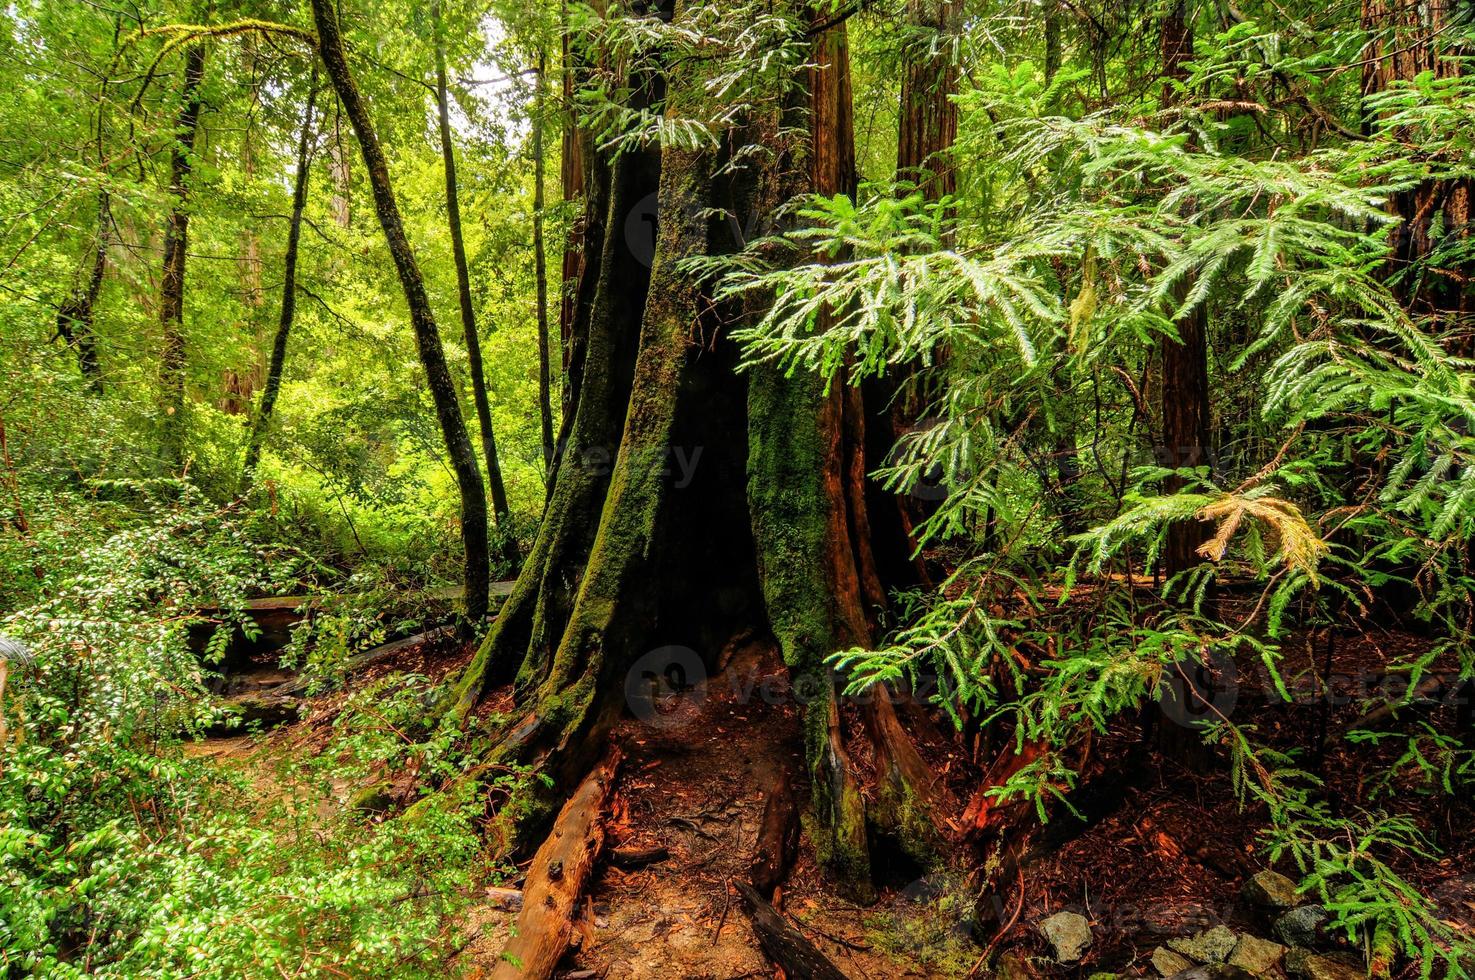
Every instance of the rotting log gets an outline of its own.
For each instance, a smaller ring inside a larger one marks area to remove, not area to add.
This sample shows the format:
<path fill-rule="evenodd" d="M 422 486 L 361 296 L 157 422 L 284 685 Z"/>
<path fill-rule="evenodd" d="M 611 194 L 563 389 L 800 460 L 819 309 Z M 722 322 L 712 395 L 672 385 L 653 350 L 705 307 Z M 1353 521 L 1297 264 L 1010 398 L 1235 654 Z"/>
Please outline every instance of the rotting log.
<path fill-rule="evenodd" d="M 734 883 L 749 916 L 755 933 L 766 955 L 783 970 L 788 980 L 847 980 L 846 976 L 805 937 L 785 920 L 773 907 L 748 884 L 739 881 Z"/>
<path fill-rule="evenodd" d="M 547 980 L 566 950 L 573 932 L 575 907 L 606 840 L 602 816 L 614 786 L 621 754 L 613 749 L 583 781 L 560 812 L 548 837 L 536 852 L 522 889 L 523 901 L 513 937 L 508 942 L 491 974 L 492 980 Z"/>

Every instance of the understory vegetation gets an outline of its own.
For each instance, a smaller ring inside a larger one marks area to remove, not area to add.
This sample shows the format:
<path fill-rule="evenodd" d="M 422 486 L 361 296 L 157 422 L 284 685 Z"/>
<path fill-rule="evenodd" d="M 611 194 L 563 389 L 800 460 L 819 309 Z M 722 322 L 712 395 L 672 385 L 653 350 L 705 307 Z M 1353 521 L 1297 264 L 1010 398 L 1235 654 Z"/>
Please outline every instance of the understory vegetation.
<path fill-rule="evenodd" d="M 1043 944 L 1021 921 L 1079 899 L 1032 877 L 1042 860 L 1100 873 L 1068 845 L 1104 833 L 1143 849 L 1172 835 L 1111 824 L 1154 792 L 1243 823 L 1195 831 L 1235 852 L 1227 870 L 1168 841 L 1183 880 L 1278 868 L 1327 916 L 1315 949 L 1378 980 L 1475 974 L 1475 236 L 1475 10 L 1435 2 L 870 0 L 613 3 L 19 0 L 0 18 L 0 976 L 131 977 L 550 975 L 559 962 L 622 976 L 591 939 L 612 914 L 587 895 L 605 839 L 706 820 L 636 800 L 669 751 L 636 694 L 690 704 L 748 642 L 761 644 L 792 685 L 792 754 L 722 777 L 763 817 L 743 825 L 758 902 L 710 870 L 715 948 L 733 906 L 782 912 L 786 888 L 871 909 L 871 942 L 828 948 L 974 977 Z M 1118 943 L 1047 969 L 1149 976 L 1148 943 L 1124 926 Z M 531 896 L 506 944 L 480 960 L 490 894 L 511 883 Z M 593 805 L 587 863 L 532 854 L 578 805 Z M 901 867 L 947 878 L 922 919 L 892 915 Z M 777 823 L 795 787 L 804 830 Z"/>

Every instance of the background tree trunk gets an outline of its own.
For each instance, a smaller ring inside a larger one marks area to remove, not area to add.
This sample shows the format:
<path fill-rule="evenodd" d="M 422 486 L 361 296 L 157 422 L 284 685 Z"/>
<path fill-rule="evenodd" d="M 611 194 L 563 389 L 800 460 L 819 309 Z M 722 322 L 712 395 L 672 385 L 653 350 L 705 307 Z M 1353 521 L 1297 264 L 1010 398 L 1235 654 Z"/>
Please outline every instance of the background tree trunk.
<path fill-rule="evenodd" d="M 488 607 L 489 575 L 488 527 L 484 489 L 424 283 L 397 206 L 386 159 L 365 106 L 353 82 L 337 20 L 328 0 L 311 0 L 319 41 L 319 50 L 326 72 L 355 130 L 387 244 L 399 276 L 441 431 L 456 477 L 462 505 L 462 539 L 465 553 L 464 596 L 467 619 L 473 624 L 485 618 Z"/>
<path fill-rule="evenodd" d="M 313 117 L 318 81 L 317 69 L 315 65 L 309 83 L 308 95 L 298 143 L 292 202 L 285 253 L 281 307 L 260 405 L 251 432 L 242 469 L 239 493 L 246 494 L 250 490 L 280 390 L 289 341 L 295 315 L 297 270 L 300 238 L 309 185 L 313 131 Z"/>
<path fill-rule="evenodd" d="M 164 392 L 165 432 L 164 446 L 169 462 L 176 466 L 183 463 L 185 446 L 184 415 L 187 349 L 183 329 L 183 315 L 189 218 L 186 204 L 201 105 L 199 90 L 203 81 L 206 47 L 197 42 L 186 49 L 181 104 L 175 125 L 171 162 L 170 194 L 172 202 L 165 229 L 160 300 L 160 321 L 163 329 L 162 382 Z"/>
<path fill-rule="evenodd" d="M 478 419 L 492 505 L 497 526 L 501 532 L 503 557 L 515 564 L 516 544 L 511 525 L 510 511 L 497 448 L 469 278 L 469 270 L 462 231 L 457 174 L 449 117 L 447 74 L 442 20 L 439 2 L 431 2 L 431 12 L 435 31 L 436 93 L 440 137 L 445 179 L 448 221 L 457 280 L 460 315 L 467 348 L 475 409 Z"/>
<path fill-rule="evenodd" d="M 97 338 L 93 327 L 95 307 L 106 273 L 110 235 L 109 193 L 102 189 L 98 194 L 96 238 L 91 253 L 91 261 L 86 281 L 78 286 L 58 310 L 56 334 L 75 347 L 79 369 L 94 394 L 102 394 L 103 387 Z"/>

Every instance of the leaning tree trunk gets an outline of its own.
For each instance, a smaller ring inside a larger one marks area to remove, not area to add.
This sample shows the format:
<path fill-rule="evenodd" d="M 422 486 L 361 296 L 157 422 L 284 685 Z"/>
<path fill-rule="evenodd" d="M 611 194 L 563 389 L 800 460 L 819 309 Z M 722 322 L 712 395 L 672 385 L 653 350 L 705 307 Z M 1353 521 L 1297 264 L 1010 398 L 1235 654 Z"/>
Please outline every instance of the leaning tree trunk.
<path fill-rule="evenodd" d="M 90 269 L 85 283 L 78 286 L 58 310 L 57 323 L 57 335 L 76 348 L 79 369 L 94 394 L 102 394 L 101 367 L 97 339 L 94 329 L 94 310 L 106 272 L 110 235 L 108 230 L 110 220 L 108 191 L 99 190 L 96 237 L 91 253 Z"/>
<path fill-rule="evenodd" d="M 868 814 L 845 741 L 840 700 L 824 658 L 849 644 L 869 642 L 874 607 L 885 600 L 870 551 L 864 496 L 864 419 L 857 391 L 765 368 L 743 375 L 729 331 L 750 310 L 712 301 L 711 290 L 682 264 L 687 257 L 733 253 L 744 246 L 732 224 L 716 215 L 766 214 L 797 190 L 855 187 L 843 28 L 831 28 L 818 42 L 827 67 L 813 72 L 812 173 L 795 173 L 788 154 L 773 168 L 727 167 L 733 147 L 756 142 L 779 146 L 794 121 L 754 120 L 748 130 L 727 132 L 721 149 L 627 150 L 611 160 L 583 141 L 588 236 L 601 250 L 586 253 L 571 325 L 579 348 L 573 408 L 544 521 L 513 593 L 455 690 L 454 712 L 463 715 L 494 687 L 510 682 L 517 708 L 488 761 L 538 765 L 554 782 L 523 829 L 546 817 L 604 749 L 605 737 L 644 677 L 699 658 L 714 670 L 723 644 L 737 629 L 765 622 L 779 640 L 796 686 L 806 697 L 804 728 L 815 818 L 811 836 L 826 864 L 861 896 L 870 895 Z M 676 119 L 704 97 L 699 85 L 678 74 L 668 81 L 646 63 L 631 77 L 632 109 L 660 103 Z M 888 701 L 866 712 L 883 781 L 894 770 L 910 777 L 921 763 L 900 730 Z M 657 201 L 653 260 L 638 237 L 640 206 Z M 680 473 L 671 460 L 699 464 Z M 904 785 L 914 801 L 922 790 Z"/>
<path fill-rule="evenodd" d="M 440 136 L 445 179 L 448 221 L 457 280 L 459 305 L 472 382 L 473 398 L 481 435 L 493 511 L 497 526 L 501 532 L 503 556 L 515 561 L 516 544 L 512 531 L 509 506 L 496 443 L 471 290 L 468 264 L 462 232 L 457 173 L 450 124 L 444 35 L 439 3 L 432 1 L 431 12 L 434 25 L 436 69 L 436 95 Z"/>
<path fill-rule="evenodd" d="M 285 251 L 282 296 L 278 326 L 275 335 L 261 401 L 250 435 L 241 474 L 239 493 L 249 493 L 280 390 L 289 341 L 295 314 L 297 269 L 300 239 L 309 183 L 314 109 L 317 92 L 318 74 L 314 66 L 309 84 L 308 95 L 298 144 L 292 203 Z"/>
<path fill-rule="evenodd" d="M 170 210 L 166 224 L 161 285 L 160 319 L 163 330 L 162 370 L 163 406 L 166 413 L 164 443 L 169 462 L 176 466 L 183 462 L 185 441 L 184 423 L 186 344 L 183 332 L 183 315 L 189 218 L 186 201 L 201 107 L 200 87 L 203 82 L 206 48 L 197 42 L 186 49 L 181 105 L 174 129 L 174 139 L 171 154 Z"/>
<path fill-rule="evenodd" d="M 386 159 L 365 106 L 351 75 L 336 15 L 329 0 L 311 0 L 318 35 L 320 56 L 336 93 L 355 130 L 381 225 L 406 298 L 420 357 L 460 493 L 462 509 L 462 539 L 465 553 L 464 596 L 466 616 L 473 625 L 487 616 L 489 581 L 488 525 L 483 485 L 424 283 L 398 209 Z"/>

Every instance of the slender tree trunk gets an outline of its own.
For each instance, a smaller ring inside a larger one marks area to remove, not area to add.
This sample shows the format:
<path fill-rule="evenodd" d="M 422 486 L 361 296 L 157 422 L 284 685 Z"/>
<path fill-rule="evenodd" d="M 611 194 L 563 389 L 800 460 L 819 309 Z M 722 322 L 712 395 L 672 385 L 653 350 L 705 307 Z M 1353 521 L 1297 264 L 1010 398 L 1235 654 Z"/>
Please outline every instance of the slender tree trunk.
<path fill-rule="evenodd" d="M 102 394 L 101 366 L 96 335 L 93 327 L 95 306 L 106 274 L 108 250 L 111 237 L 109 233 L 109 193 L 100 189 L 98 196 L 97 230 L 87 281 L 78 287 L 58 311 L 57 334 L 75 348 L 80 372 L 87 379 L 93 394 Z"/>
<path fill-rule="evenodd" d="M 488 528 L 484 488 L 424 283 L 398 209 L 386 159 L 367 110 L 351 76 L 336 15 L 328 0 L 311 0 L 319 41 L 319 49 L 327 74 L 355 130 L 383 232 L 401 282 L 430 392 L 461 496 L 466 615 L 473 624 L 483 619 L 488 609 L 489 571 Z"/>
<path fill-rule="evenodd" d="M 161 285 L 160 319 L 163 329 L 162 382 L 164 391 L 165 445 L 168 460 L 176 467 L 183 462 L 185 442 L 184 424 L 185 382 L 187 352 L 183 329 L 183 315 L 189 219 L 187 197 L 201 106 L 199 90 L 203 80 L 206 48 L 197 42 L 186 49 L 181 105 L 174 129 L 174 144 L 171 154 L 171 208 L 166 224 Z"/>
<path fill-rule="evenodd" d="M 468 264 L 462 231 L 457 174 L 449 116 L 447 74 L 442 20 L 439 3 L 432 0 L 431 11 L 434 23 L 437 82 L 436 94 L 442 154 L 445 177 L 448 221 L 457 279 L 460 314 L 468 355 L 474 400 L 485 459 L 491 500 L 497 526 L 501 532 L 503 554 L 509 559 L 515 558 L 516 544 L 512 531 L 509 508 L 491 416 L 489 399 L 471 290 Z"/>
<path fill-rule="evenodd" d="M 539 367 L 539 402 L 542 443 L 545 473 L 551 472 L 555 449 L 550 391 L 551 360 L 548 326 L 547 276 L 544 231 L 545 180 L 544 147 L 547 60 L 545 51 L 540 50 L 537 68 L 532 140 L 534 163 L 533 241 L 534 245 Z"/>
<path fill-rule="evenodd" d="M 284 277 L 280 313 L 259 408 L 250 434 L 241 475 L 239 493 L 244 494 L 250 490 L 280 390 L 289 341 L 294 319 L 298 257 L 301 231 L 309 184 L 313 130 L 313 117 L 319 75 L 315 66 L 312 72 L 298 146 L 292 203 L 284 262 Z"/>

